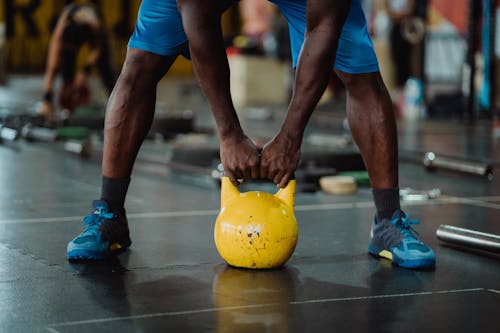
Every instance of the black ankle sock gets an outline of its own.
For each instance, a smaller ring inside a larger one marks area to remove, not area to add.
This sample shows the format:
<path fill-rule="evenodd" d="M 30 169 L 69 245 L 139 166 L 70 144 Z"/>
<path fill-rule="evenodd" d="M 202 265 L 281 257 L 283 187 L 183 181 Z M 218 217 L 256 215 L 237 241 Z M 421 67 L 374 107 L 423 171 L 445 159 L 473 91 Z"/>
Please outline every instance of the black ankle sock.
<path fill-rule="evenodd" d="M 130 182 L 130 178 L 117 179 L 109 178 L 102 176 L 101 199 L 106 201 L 109 205 L 112 211 L 118 212 L 123 210 L 125 200 L 128 188 Z"/>
<path fill-rule="evenodd" d="M 387 189 L 372 189 L 372 191 L 377 212 L 378 219 L 391 218 L 395 210 L 400 209 L 400 203 L 399 188 L 391 188 Z"/>

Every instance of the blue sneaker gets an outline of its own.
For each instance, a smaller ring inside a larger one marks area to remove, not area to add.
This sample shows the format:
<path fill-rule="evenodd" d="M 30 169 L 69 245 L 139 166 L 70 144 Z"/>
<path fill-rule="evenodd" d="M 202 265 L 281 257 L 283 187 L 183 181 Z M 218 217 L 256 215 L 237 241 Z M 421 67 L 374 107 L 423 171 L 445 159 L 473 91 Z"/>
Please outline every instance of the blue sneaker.
<path fill-rule="evenodd" d="M 107 258 L 111 253 L 123 250 L 131 245 L 127 220 L 125 214 L 116 214 L 110 211 L 108 204 L 102 200 L 94 200 L 93 205 L 94 211 L 83 219 L 86 229 L 74 239 L 68 243 L 67 250 L 67 256 L 68 260 L 95 260 Z"/>
<path fill-rule="evenodd" d="M 411 224 L 418 224 L 419 220 L 410 220 L 408 215 L 398 209 L 394 213 L 391 219 L 383 219 L 378 221 L 376 216 L 371 230 L 368 251 L 372 256 L 390 259 L 394 265 L 400 266 L 406 268 L 431 268 L 435 266 L 435 252 L 415 237 L 416 232 L 411 226 Z"/>

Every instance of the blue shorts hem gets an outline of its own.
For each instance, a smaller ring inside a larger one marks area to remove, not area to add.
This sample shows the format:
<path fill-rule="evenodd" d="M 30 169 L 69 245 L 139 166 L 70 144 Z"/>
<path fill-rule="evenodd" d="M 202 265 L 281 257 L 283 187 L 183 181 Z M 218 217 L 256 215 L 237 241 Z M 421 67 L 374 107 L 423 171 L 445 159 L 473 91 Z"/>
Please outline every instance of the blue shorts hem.
<path fill-rule="evenodd" d="M 359 66 L 354 67 L 352 66 L 349 67 L 336 64 L 335 63 L 334 68 L 346 73 L 353 74 L 361 74 L 379 72 L 379 68 L 378 63 L 374 63 L 376 64 L 370 64 Z"/>
<path fill-rule="evenodd" d="M 132 39 L 130 39 L 128 45 L 130 47 L 149 52 L 159 55 L 164 56 L 176 56 L 182 54 L 181 50 L 183 47 L 181 46 L 173 48 L 158 47 L 149 43 L 139 41 Z"/>

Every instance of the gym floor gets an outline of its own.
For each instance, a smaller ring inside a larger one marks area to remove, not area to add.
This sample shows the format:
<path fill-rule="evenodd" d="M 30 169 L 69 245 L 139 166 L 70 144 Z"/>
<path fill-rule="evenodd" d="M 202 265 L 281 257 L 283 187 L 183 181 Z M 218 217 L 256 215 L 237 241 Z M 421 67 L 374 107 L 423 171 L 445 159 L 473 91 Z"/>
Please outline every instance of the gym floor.
<path fill-rule="evenodd" d="M 90 212 L 91 201 L 100 194 L 100 166 L 97 160 L 87 160 L 68 154 L 56 144 L 19 142 L 14 145 L 0 145 L 0 332 L 9 332 L 391 332 L 498 332 L 498 311 L 500 307 L 500 258 L 494 254 L 445 244 L 436 238 L 436 230 L 442 223 L 500 235 L 500 140 L 490 137 L 488 124 L 478 121 L 474 126 L 447 120 L 399 124 L 401 158 L 399 186 L 424 191 L 439 188 L 442 195 L 435 199 L 401 202 L 405 211 L 422 222 L 416 227 L 422 239 L 436 251 L 437 267 L 429 271 L 412 271 L 391 266 L 390 262 L 376 260 L 367 254 L 367 242 L 374 211 L 370 188 L 360 188 L 356 194 L 345 196 L 321 193 L 297 193 L 295 210 L 299 226 L 299 239 L 295 252 L 284 268 L 278 270 L 252 271 L 228 267 L 218 255 L 213 238 L 213 229 L 220 202 L 220 192 L 215 182 L 190 181 L 174 172 L 153 172 L 138 164 L 132 180 L 126 205 L 133 243 L 130 249 L 116 258 L 97 263 L 73 264 L 66 260 L 66 243 L 82 230 L 81 218 Z M 421 152 L 428 151 L 489 162 L 495 165 L 493 180 L 445 171 L 427 172 L 420 162 Z M 7 86 L 0 88 L 2 102 L 24 95 L 34 96 L 41 78 L 13 77 Z M 319 112 L 313 116 L 309 129 L 331 133 L 342 130 L 342 126 L 325 126 L 325 113 Z M 199 107 L 196 114 L 210 126 L 210 117 L 206 108 Z M 249 127 L 249 132 L 261 130 L 266 126 Z M 341 119 L 343 110 L 336 110 L 337 118 Z M 158 143 L 146 143 L 145 150 Z"/>

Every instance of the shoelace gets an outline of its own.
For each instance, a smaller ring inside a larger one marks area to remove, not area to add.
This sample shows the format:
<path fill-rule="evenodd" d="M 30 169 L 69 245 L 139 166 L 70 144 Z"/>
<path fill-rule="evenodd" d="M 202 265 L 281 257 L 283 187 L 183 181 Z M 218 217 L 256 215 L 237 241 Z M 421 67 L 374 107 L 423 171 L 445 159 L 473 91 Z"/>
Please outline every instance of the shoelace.
<path fill-rule="evenodd" d="M 84 223 L 89 229 L 93 229 L 97 227 L 105 220 L 114 218 L 114 214 L 108 211 L 106 207 L 96 207 L 95 211 L 91 214 L 85 217 L 84 218 Z"/>
<path fill-rule="evenodd" d="M 415 234 L 418 235 L 417 231 L 410 226 L 413 225 L 418 224 L 421 222 L 420 221 L 416 219 L 410 220 L 408 214 L 405 215 L 407 216 L 402 217 L 402 216 L 391 219 L 391 223 L 399 229 L 405 237 L 406 238 L 416 239 Z"/>

